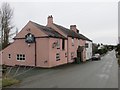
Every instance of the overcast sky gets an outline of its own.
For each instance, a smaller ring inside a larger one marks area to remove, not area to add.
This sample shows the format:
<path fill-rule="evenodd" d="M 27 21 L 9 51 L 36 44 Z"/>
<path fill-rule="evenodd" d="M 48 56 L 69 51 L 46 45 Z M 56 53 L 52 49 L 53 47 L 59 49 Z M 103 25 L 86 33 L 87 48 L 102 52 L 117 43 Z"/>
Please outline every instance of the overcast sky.
<path fill-rule="evenodd" d="M 116 1 L 110 0 L 110 2 L 108 2 L 108 0 L 105 1 L 107 2 L 101 2 L 98 0 L 100 2 L 95 2 L 94 0 L 92 2 L 88 2 L 85 0 L 87 2 L 72 2 L 74 1 L 70 2 L 46 2 L 37 2 L 30 0 L 32 1 L 23 2 L 19 2 L 13 1 L 15 2 L 9 2 L 12 8 L 14 8 L 14 16 L 13 20 L 14 24 L 19 30 L 19 31 L 26 25 L 29 20 L 33 21 L 42 25 L 46 25 L 48 15 L 52 15 L 54 20 L 54 23 L 70 28 L 70 25 L 73 24 L 77 25 L 77 27 L 80 31 L 80 32 L 92 40 L 96 43 L 111 44 L 117 44 L 118 40 L 118 2 Z"/>

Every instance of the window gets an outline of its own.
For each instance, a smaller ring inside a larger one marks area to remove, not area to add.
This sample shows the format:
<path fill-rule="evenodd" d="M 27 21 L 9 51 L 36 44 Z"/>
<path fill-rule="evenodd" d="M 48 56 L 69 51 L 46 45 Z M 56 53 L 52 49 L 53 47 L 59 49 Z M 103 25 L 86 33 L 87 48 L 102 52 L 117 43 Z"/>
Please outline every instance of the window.
<path fill-rule="evenodd" d="M 58 52 L 56 55 L 56 61 L 59 61 L 60 59 L 60 54 Z"/>
<path fill-rule="evenodd" d="M 25 54 L 17 54 L 17 60 L 23 61 L 24 59 L 25 61 Z"/>
<path fill-rule="evenodd" d="M 62 50 L 65 50 L 65 41 L 66 40 L 62 39 Z"/>
<path fill-rule="evenodd" d="M 8 54 L 8 59 L 12 58 L 11 57 L 11 54 Z"/>
<path fill-rule="evenodd" d="M 74 52 L 71 52 L 71 60 L 73 60 L 74 56 Z"/>
<path fill-rule="evenodd" d="M 60 49 L 60 40 L 61 39 L 57 40 L 57 49 Z"/>
<path fill-rule="evenodd" d="M 78 47 L 80 44 L 80 40 L 78 38 Z"/>
<path fill-rule="evenodd" d="M 88 48 L 88 43 L 85 43 L 85 48 Z"/>
<path fill-rule="evenodd" d="M 72 46 L 74 46 L 74 38 L 72 38 Z"/>
<path fill-rule="evenodd" d="M 67 57 L 67 53 L 65 53 L 65 57 Z"/>

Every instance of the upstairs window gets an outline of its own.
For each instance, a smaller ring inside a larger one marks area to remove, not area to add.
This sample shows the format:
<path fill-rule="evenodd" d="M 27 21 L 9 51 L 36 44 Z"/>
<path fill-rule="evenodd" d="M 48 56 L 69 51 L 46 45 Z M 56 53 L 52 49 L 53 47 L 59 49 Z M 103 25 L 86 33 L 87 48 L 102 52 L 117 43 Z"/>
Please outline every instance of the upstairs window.
<path fill-rule="evenodd" d="M 65 50 L 65 41 L 66 40 L 62 39 L 62 50 Z"/>
<path fill-rule="evenodd" d="M 88 43 L 85 43 L 85 48 L 88 48 L 89 47 Z"/>
<path fill-rule="evenodd" d="M 60 40 L 61 39 L 57 40 L 57 49 L 60 49 Z"/>
<path fill-rule="evenodd" d="M 72 46 L 74 46 L 74 38 L 72 38 Z"/>
<path fill-rule="evenodd" d="M 22 61 L 26 60 L 25 59 L 25 54 L 17 54 L 17 60 Z"/>
<path fill-rule="evenodd" d="M 78 38 L 78 46 L 80 46 L 80 40 Z"/>

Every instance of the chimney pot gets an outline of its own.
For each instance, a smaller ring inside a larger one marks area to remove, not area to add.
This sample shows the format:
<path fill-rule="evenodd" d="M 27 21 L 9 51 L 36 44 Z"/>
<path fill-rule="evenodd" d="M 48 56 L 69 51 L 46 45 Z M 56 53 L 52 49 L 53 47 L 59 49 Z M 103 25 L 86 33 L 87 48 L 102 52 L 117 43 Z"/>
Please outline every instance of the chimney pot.
<path fill-rule="evenodd" d="M 53 18 L 51 14 L 49 17 L 48 15 L 48 20 L 47 25 L 49 25 L 53 24 Z"/>
<path fill-rule="evenodd" d="M 76 25 L 70 25 L 70 29 L 77 33 Z"/>

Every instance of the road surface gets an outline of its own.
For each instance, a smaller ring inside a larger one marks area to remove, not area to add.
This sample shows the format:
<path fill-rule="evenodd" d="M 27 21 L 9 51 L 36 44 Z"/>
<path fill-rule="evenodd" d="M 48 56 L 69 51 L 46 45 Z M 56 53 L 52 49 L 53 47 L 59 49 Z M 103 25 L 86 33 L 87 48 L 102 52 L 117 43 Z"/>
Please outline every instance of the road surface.
<path fill-rule="evenodd" d="M 114 50 L 110 52 L 108 52 L 108 54 L 102 57 L 101 60 L 97 61 L 90 61 L 80 64 L 73 64 L 57 67 L 52 69 L 48 69 L 48 71 L 41 74 L 34 75 L 23 80 L 23 82 L 18 85 L 12 86 L 11 88 L 15 87 L 20 88 L 118 88 L 118 67 L 117 60 L 115 56 L 115 52 Z"/>

